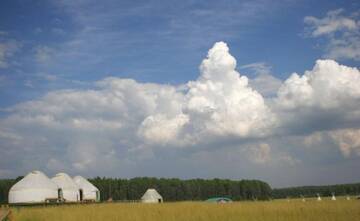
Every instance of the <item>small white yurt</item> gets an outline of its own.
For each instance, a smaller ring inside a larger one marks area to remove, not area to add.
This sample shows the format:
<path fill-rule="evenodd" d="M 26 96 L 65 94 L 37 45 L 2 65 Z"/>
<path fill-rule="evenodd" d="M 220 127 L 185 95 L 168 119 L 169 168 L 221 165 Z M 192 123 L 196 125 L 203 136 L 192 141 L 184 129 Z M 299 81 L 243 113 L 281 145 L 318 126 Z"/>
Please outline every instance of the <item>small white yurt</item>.
<path fill-rule="evenodd" d="M 92 184 L 86 179 L 81 176 L 75 176 L 73 179 L 73 180 L 77 185 L 79 187 L 80 201 L 92 201 L 99 202 L 100 200 L 100 191 Z"/>
<path fill-rule="evenodd" d="M 57 173 L 51 180 L 61 189 L 62 195 L 62 199 L 66 202 L 75 202 L 80 201 L 80 194 L 78 185 L 76 184 L 70 176 L 65 173 Z"/>
<path fill-rule="evenodd" d="M 306 200 L 304 196 L 302 195 L 299 196 L 302 198 L 302 202 L 306 202 Z"/>
<path fill-rule="evenodd" d="M 8 202 L 11 204 L 35 203 L 42 203 L 49 199 L 58 199 L 58 189 L 57 185 L 50 180 L 45 174 L 39 171 L 33 171 L 28 174 L 22 179 L 12 186 L 9 191 Z"/>
<path fill-rule="evenodd" d="M 335 194 L 333 192 L 332 195 L 331 200 L 335 201 L 336 199 Z"/>
<path fill-rule="evenodd" d="M 141 198 L 141 202 L 146 203 L 161 203 L 163 202 L 163 198 L 162 197 L 155 189 L 148 189 Z"/>
<path fill-rule="evenodd" d="M 319 194 L 317 194 L 317 201 L 321 201 L 322 200 Z"/>

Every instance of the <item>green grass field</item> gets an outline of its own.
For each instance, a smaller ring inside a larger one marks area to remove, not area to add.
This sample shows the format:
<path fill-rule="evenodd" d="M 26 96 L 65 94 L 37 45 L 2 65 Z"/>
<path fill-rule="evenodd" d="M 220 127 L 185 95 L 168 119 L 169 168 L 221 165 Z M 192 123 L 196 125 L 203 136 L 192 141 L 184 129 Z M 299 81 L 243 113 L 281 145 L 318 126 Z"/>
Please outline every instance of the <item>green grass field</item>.
<path fill-rule="evenodd" d="M 313 200 L 305 202 L 301 202 L 301 200 L 293 200 L 289 202 L 285 200 L 275 200 L 277 201 L 255 202 L 237 202 L 226 204 L 219 204 L 200 202 L 185 202 L 154 204 L 128 203 L 107 203 L 83 205 L 70 205 L 39 207 L 33 207 L 13 208 L 13 214 L 16 221 L 43 221 L 47 220 L 56 221 L 93 221 L 97 220 L 118 221 L 162 221 L 190 221 L 194 220 L 205 221 L 286 221 L 331 221 L 336 220 L 353 221 L 360 220 L 360 200 L 339 200 L 335 201 L 325 200 L 318 202 Z"/>

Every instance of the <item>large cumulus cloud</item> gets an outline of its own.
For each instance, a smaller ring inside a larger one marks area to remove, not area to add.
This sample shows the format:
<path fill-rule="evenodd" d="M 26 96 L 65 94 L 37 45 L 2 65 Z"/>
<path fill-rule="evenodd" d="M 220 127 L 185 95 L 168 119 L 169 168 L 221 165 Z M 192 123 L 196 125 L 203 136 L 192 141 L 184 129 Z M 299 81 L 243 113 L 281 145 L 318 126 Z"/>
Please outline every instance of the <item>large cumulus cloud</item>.
<path fill-rule="evenodd" d="M 275 116 L 267 106 L 262 96 L 256 91 L 249 87 L 247 76 L 242 76 L 235 70 L 236 66 L 236 59 L 229 53 L 229 49 L 226 44 L 222 42 L 218 42 L 209 50 L 207 58 L 203 60 L 200 66 L 200 77 L 195 81 L 190 81 L 186 86 L 181 112 L 170 119 L 167 113 L 158 113 L 147 118 L 142 126 L 141 131 L 146 139 L 161 143 L 169 141 L 169 136 L 175 139 L 180 139 L 191 144 L 209 140 L 213 137 L 217 138 L 222 137 L 261 137 L 270 133 L 269 129 L 273 127 L 276 123 Z M 148 136 L 150 132 L 152 136 Z M 160 137 L 165 139 L 157 139 Z"/>
<path fill-rule="evenodd" d="M 341 65 L 332 60 L 318 60 L 312 70 L 306 72 L 301 76 L 296 73 L 292 74 L 283 84 L 279 89 L 277 98 L 275 100 L 274 108 L 281 117 L 283 130 L 293 130 L 297 133 L 310 133 L 317 130 L 329 130 L 339 128 L 354 127 L 358 127 L 360 123 L 360 87 L 360 73 L 358 69 Z"/>
<path fill-rule="evenodd" d="M 358 69 L 344 66 L 330 60 L 318 60 L 313 69 L 301 75 L 295 73 L 282 83 L 275 97 L 265 98 L 248 84 L 248 78 L 236 71 L 236 60 L 229 52 L 228 46 L 223 42 L 218 42 L 209 51 L 207 56 L 200 65 L 200 77 L 183 85 L 167 85 L 137 82 L 131 79 L 109 78 L 96 82 L 92 89 L 84 90 L 65 90 L 53 91 L 39 99 L 21 103 L 6 109 L 7 113 L 0 120 L 0 165 L 1 171 L 24 171 L 28 168 L 46 168 L 51 171 L 64 170 L 95 174 L 104 174 L 108 171 L 126 170 L 130 171 L 139 170 L 141 162 L 146 170 L 145 161 L 172 151 L 182 156 L 189 150 L 192 157 L 209 155 L 204 153 L 209 148 L 223 156 L 222 149 L 237 161 L 264 164 L 276 162 L 288 163 L 294 165 L 301 162 L 279 147 L 281 142 L 273 142 L 277 139 L 306 136 L 321 131 L 329 132 L 328 138 L 338 145 L 346 156 L 358 150 L 358 140 L 354 138 L 358 132 L 345 132 L 349 129 L 358 131 L 360 119 L 360 74 Z M 11 162 L 17 160 L 16 166 Z M 267 144 L 270 139 L 273 145 Z"/>

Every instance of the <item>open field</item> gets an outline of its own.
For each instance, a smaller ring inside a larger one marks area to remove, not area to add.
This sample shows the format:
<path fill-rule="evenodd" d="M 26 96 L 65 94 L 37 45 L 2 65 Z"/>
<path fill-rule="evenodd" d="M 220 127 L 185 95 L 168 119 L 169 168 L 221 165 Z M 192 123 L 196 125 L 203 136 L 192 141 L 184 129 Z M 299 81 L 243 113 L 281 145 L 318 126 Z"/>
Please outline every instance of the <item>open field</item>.
<path fill-rule="evenodd" d="M 313 201 L 301 202 L 301 200 L 295 200 L 288 202 L 285 200 L 275 200 L 277 201 L 257 202 L 237 202 L 226 204 L 216 204 L 200 202 L 185 202 L 154 204 L 128 203 L 107 203 L 83 205 L 69 205 L 42 207 L 33 207 L 13 208 L 13 213 L 16 221 L 43 221 L 47 220 L 58 221 L 93 221 L 97 220 L 118 221 L 141 220 L 154 221 L 158 221 L 162 220 L 167 221 L 189 221 L 196 220 L 211 221 L 215 220 L 220 221 L 266 221 L 323 221 L 342 220 L 346 221 L 355 220 L 360 220 L 360 200 L 340 200 L 334 201 L 326 200 L 319 202 Z"/>

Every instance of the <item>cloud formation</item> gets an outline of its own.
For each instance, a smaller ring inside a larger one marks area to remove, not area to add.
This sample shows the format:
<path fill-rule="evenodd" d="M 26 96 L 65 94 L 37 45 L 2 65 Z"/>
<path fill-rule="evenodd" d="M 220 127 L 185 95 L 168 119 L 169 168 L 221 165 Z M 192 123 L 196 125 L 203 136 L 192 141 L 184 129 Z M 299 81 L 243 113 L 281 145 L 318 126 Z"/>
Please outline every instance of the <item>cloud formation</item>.
<path fill-rule="evenodd" d="M 309 25 L 310 25 L 311 31 L 311 35 L 314 37 L 318 37 L 318 36 L 331 34 L 338 31 L 352 31 L 357 29 L 357 21 L 353 19 L 346 17 L 342 16 L 341 13 L 345 10 L 341 9 L 336 9 L 338 10 L 329 11 L 324 18 L 320 19 L 317 18 L 312 16 L 307 16 L 304 18 L 304 22 Z"/>
<path fill-rule="evenodd" d="M 110 171 L 140 169 L 147 160 L 176 153 L 178 158 L 184 155 L 208 156 L 199 152 L 226 150 L 230 153 L 235 153 L 238 161 L 252 162 L 256 164 L 282 164 L 293 165 L 300 162 L 284 150 L 272 147 L 266 140 L 282 137 L 301 136 L 311 134 L 317 131 L 328 131 L 345 156 L 358 150 L 357 132 L 345 132 L 350 128 L 360 127 L 360 89 L 360 73 L 358 69 L 345 66 L 331 60 L 318 60 L 312 70 L 307 71 L 302 75 L 294 73 L 281 85 L 275 97 L 265 98 L 250 86 L 248 78 L 237 71 L 235 58 L 230 54 L 227 44 L 223 42 L 216 42 L 200 65 L 200 77 L 183 85 L 169 85 L 149 83 L 140 83 L 134 80 L 109 77 L 95 83 L 93 89 L 81 90 L 61 90 L 53 91 L 38 99 L 20 103 L 5 110 L 9 113 L 0 119 L 0 155 L 4 157 L 0 164 L 3 171 L 22 170 L 47 167 L 49 171 L 64 170 L 95 174 L 106 174 Z M 10 166 L 14 158 L 19 161 L 16 169 Z M 235 147 L 241 151 L 230 151 Z"/>
<path fill-rule="evenodd" d="M 35 56 L 36 62 L 37 62 L 41 64 L 45 64 L 51 61 L 52 57 L 55 52 L 54 49 L 51 48 L 47 46 L 37 46 L 35 49 Z"/>
<path fill-rule="evenodd" d="M 0 68 L 6 68 L 9 66 L 9 62 L 8 59 L 10 58 L 20 49 L 21 45 L 22 44 L 15 40 L 9 40 L 5 41 L 0 41 Z"/>
<path fill-rule="evenodd" d="M 360 90 L 358 86 L 360 83 L 360 73 L 358 69 L 341 65 L 332 60 L 318 60 L 312 70 L 306 72 L 301 76 L 296 73 L 292 74 L 283 84 L 280 88 L 275 102 L 275 108 L 283 121 L 282 124 L 285 130 L 294 129 L 299 133 L 320 130 L 327 130 L 339 128 L 359 126 L 360 120 L 360 114 L 359 110 L 360 102 Z"/>
<path fill-rule="evenodd" d="M 195 81 L 191 81 L 187 84 L 180 113 L 170 119 L 163 120 L 165 113 L 158 114 L 155 116 L 149 116 L 155 128 L 159 128 L 159 124 L 164 128 L 171 129 L 166 131 L 172 134 L 181 135 L 180 139 L 185 142 L 196 143 L 211 139 L 211 137 L 262 137 L 269 133 L 268 128 L 272 127 L 276 120 L 274 116 L 266 105 L 262 96 L 248 86 L 248 78 L 239 74 L 235 69 L 236 65 L 236 60 L 229 54 L 229 50 L 226 44 L 222 42 L 218 42 L 209 50 L 207 58 L 203 60 L 200 66 L 200 77 Z M 155 131 L 154 128 L 146 124 L 148 130 Z M 158 134 L 152 134 L 151 138 L 157 139 Z M 175 129 L 179 132 L 169 132 Z M 155 130 L 160 133 L 165 131 Z M 161 143 L 165 140 L 160 138 Z"/>
<path fill-rule="evenodd" d="M 342 153 L 345 157 L 350 157 L 350 155 L 354 154 L 358 156 L 360 156 L 360 129 L 341 129 L 343 130 L 338 130 L 330 132 L 331 139 L 332 138 L 338 145 Z"/>
<path fill-rule="evenodd" d="M 261 143 L 257 146 L 253 146 L 250 150 L 251 150 L 251 159 L 253 159 L 255 163 L 264 164 L 270 161 L 271 159 L 270 153 L 271 151 L 271 147 L 266 143 Z"/>
<path fill-rule="evenodd" d="M 307 24 L 307 30 L 311 36 L 315 38 L 320 37 L 325 37 L 329 40 L 326 46 L 326 52 L 325 57 L 335 59 L 352 59 L 358 61 L 360 60 L 360 29 L 359 12 L 356 12 L 351 15 L 345 16 L 343 15 L 344 11 L 343 9 L 336 9 L 338 10 L 329 11 L 324 18 L 318 18 L 311 16 L 306 16 L 304 19 L 305 24 Z"/>
<path fill-rule="evenodd" d="M 255 77 L 250 79 L 249 82 L 250 86 L 261 94 L 265 97 L 268 97 L 276 95 L 277 90 L 278 90 L 282 83 L 282 81 L 271 74 L 271 66 L 264 62 L 257 62 L 253 63 L 241 66 L 240 69 L 249 70 L 253 71 L 255 75 Z"/>

